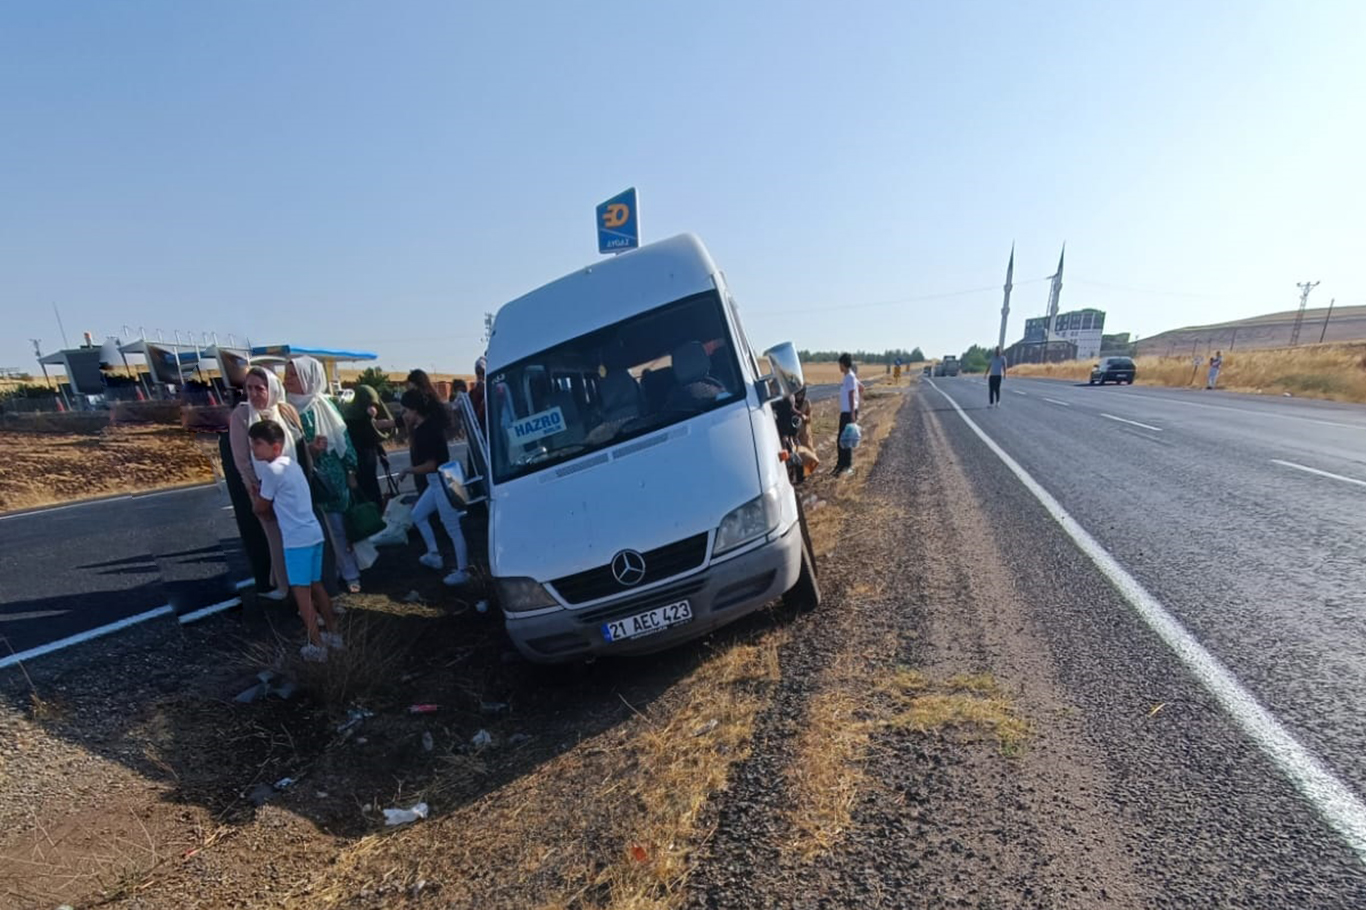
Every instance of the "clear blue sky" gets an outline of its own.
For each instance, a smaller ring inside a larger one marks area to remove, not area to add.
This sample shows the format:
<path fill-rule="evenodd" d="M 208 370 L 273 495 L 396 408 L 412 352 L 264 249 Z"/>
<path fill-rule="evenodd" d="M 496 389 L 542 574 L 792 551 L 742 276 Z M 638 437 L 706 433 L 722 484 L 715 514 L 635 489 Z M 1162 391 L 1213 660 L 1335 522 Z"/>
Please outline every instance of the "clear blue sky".
<path fill-rule="evenodd" d="M 1064 306 L 1108 309 L 1107 329 L 1142 333 L 1293 307 L 1297 281 L 1321 279 L 1313 304 L 1366 302 L 1366 3 L 1116 3 L 662 4 L 545 4 L 196 2 L 64 3 L 10 1 L 0 11 L 0 365 L 34 367 L 29 337 L 60 347 L 51 303 L 60 305 L 68 334 L 117 332 L 122 325 L 375 349 L 386 366 L 467 370 L 479 351 L 483 312 L 597 257 L 592 206 L 629 184 L 639 187 L 646 240 L 696 230 L 728 274 L 756 344 L 788 339 L 809 348 L 921 346 L 932 355 L 995 339 L 1006 254 L 1017 243 L 1016 281 L 1048 275 L 1067 240 Z M 1010 336 L 1045 305 L 1046 283 L 1016 285 Z M 906 299 L 973 288 L 993 289 L 934 301 Z"/>

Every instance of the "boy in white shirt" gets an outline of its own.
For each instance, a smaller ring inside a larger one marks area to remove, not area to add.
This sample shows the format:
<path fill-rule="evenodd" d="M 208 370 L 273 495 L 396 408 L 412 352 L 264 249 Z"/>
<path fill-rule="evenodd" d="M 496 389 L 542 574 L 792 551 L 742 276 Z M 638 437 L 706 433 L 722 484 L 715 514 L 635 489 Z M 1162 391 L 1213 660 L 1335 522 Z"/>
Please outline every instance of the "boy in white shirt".
<path fill-rule="evenodd" d="M 840 406 L 839 435 L 837 439 L 838 457 L 833 473 L 837 475 L 852 471 L 852 448 L 845 448 L 840 443 L 845 428 L 848 424 L 856 422 L 861 402 L 861 385 L 853 369 L 852 356 L 844 352 L 839 359 L 839 367 L 843 376 L 840 393 Z"/>
<path fill-rule="evenodd" d="M 258 513 L 272 512 L 281 530 L 287 576 L 307 630 L 308 641 L 300 650 L 305 661 L 325 662 L 328 647 L 339 649 L 343 647 L 342 637 L 335 631 L 319 632 L 318 611 L 322 614 L 329 630 L 334 630 L 339 626 L 329 596 L 321 582 L 324 538 L 323 530 L 314 513 L 310 488 L 302 469 L 289 456 L 282 454 L 287 435 L 282 426 L 269 418 L 251 425 L 248 431 L 254 457 L 262 463 L 259 492 L 254 497 L 254 507 Z"/>

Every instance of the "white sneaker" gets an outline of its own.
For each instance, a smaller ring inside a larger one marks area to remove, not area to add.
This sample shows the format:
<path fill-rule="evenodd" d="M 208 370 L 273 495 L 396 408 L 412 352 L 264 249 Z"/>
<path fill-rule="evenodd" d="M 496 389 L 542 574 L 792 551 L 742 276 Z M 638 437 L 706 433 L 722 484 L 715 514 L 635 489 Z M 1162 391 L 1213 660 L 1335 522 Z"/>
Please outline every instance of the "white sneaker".
<path fill-rule="evenodd" d="M 283 601 L 289 596 L 288 590 L 284 588 L 276 588 L 269 591 L 264 592 L 259 595 L 262 598 L 276 602 Z"/>
<path fill-rule="evenodd" d="M 425 566 L 437 570 L 441 570 L 444 566 L 443 560 L 439 554 L 428 552 L 419 557 L 419 562 Z"/>
<path fill-rule="evenodd" d="M 457 570 L 443 577 L 443 581 L 446 585 L 454 587 L 466 584 L 469 580 L 469 574 L 464 570 Z"/>
<path fill-rule="evenodd" d="M 334 650 L 344 650 L 345 646 L 341 634 L 334 632 L 322 632 L 319 637 L 322 643 L 326 648 Z"/>
<path fill-rule="evenodd" d="M 308 643 L 301 647 L 300 654 L 303 660 L 307 662 L 320 663 L 326 662 L 328 653 L 325 646 Z"/>

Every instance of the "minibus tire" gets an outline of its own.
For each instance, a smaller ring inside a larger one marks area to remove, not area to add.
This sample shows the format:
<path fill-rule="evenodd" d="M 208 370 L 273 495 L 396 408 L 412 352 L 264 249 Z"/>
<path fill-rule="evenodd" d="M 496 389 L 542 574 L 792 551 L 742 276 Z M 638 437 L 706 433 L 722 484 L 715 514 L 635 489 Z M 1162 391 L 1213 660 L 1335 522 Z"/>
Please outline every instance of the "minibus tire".
<path fill-rule="evenodd" d="M 819 607 L 821 600 L 820 586 L 816 577 L 815 561 L 811 549 L 804 543 L 802 549 L 801 570 L 797 582 L 783 597 L 784 606 L 790 609 L 803 612 L 814 610 Z"/>

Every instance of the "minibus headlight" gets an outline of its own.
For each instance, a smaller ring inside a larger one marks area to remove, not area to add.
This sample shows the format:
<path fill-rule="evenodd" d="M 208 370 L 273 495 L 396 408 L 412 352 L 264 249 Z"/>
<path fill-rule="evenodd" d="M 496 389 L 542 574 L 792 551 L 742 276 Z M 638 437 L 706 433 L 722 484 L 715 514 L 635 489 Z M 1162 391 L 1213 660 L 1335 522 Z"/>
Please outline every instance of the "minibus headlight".
<path fill-rule="evenodd" d="M 780 512 L 776 486 L 727 514 L 718 528 L 714 548 L 714 555 L 719 555 L 766 534 L 777 525 Z"/>
<path fill-rule="evenodd" d="M 500 605 L 506 613 L 525 612 L 559 605 L 543 585 L 528 577 L 496 578 L 496 586 Z"/>

